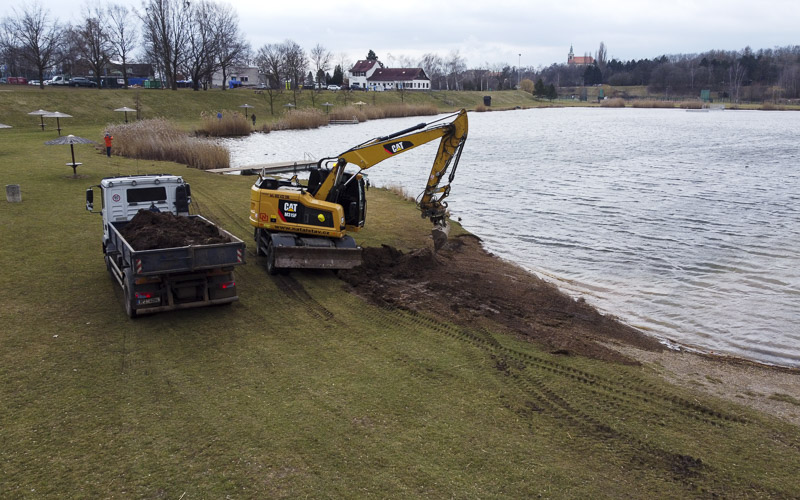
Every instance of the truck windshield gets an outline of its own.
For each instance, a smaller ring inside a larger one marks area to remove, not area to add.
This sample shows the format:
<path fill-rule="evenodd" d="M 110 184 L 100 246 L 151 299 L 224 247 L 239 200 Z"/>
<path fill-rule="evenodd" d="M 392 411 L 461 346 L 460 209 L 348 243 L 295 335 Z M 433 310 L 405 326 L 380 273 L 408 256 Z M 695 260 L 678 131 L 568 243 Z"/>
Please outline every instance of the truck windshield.
<path fill-rule="evenodd" d="M 144 188 L 128 189 L 126 193 L 128 203 L 150 202 L 159 201 L 167 201 L 166 187 L 148 187 Z"/>

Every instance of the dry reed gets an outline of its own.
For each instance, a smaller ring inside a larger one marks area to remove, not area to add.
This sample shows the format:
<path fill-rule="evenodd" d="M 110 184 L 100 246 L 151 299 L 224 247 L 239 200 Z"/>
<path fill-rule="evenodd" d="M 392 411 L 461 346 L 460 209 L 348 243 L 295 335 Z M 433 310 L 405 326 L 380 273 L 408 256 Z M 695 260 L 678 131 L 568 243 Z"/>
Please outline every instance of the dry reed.
<path fill-rule="evenodd" d="M 250 134 L 252 130 L 248 118 L 238 112 L 232 112 L 227 110 L 222 112 L 222 116 L 218 117 L 216 114 L 212 115 L 204 112 L 202 116 L 203 123 L 202 127 L 196 130 L 196 134 L 201 136 L 222 137 L 246 136 Z"/>
<path fill-rule="evenodd" d="M 765 111 L 784 111 L 788 109 L 786 106 L 780 105 L 773 103 L 769 102 L 765 102 L 761 105 L 760 110 Z"/>
<path fill-rule="evenodd" d="M 110 126 L 106 129 L 114 138 L 114 152 L 122 156 L 133 158 L 181 163 L 197 169 L 228 168 L 230 165 L 230 153 L 225 147 L 198 138 L 190 137 L 165 119 L 160 119 L 143 120 L 131 123 Z"/>
<path fill-rule="evenodd" d="M 705 104 L 701 101 L 683 101 L 677 104 L 682 109 L 703 109 L 704 105 Z"/>
<path fill-rule="evenodd" d="M 359 122 L 367 121 L 367 116 L 363 109 L 352 105 L 333 109 L 329 112 L 329 120 L 356 120 Z"/>
<path fill-rule="evenodd" d="M 625 103 L 624 99 L 620 98 L 613 98 L 611 99 L 605 99 L 600 101 L 600 107 L 619 108 L 625 108 Z"/>
<path fill-rule="evenodd" d="M 675 103 L 671 101 L 655 100 L 637 100 L 632 102 L 632 107 L 637 108 L 675 108 Z"/>

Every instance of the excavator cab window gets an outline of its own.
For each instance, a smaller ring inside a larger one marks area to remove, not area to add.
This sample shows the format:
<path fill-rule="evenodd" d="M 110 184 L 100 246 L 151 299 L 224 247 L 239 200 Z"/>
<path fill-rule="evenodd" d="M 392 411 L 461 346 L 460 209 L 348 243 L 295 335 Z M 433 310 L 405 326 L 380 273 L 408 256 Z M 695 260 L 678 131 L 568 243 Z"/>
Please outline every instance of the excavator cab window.
<path fill-rule="evenodd" d="M 360 175 L 357 179 L 352 179 L 353 176 L 358 174 L 344 174 L 344 178 L 346 186 L 344 190 L 340 195 L 339 202 L 345 210 L 345 221 L 347 225 L 354 226 L 363 227 L 365 219 L 366 213 L 365 180 Z"/>
<path fill-rule="evenodd" d="M 308 192 L 313 196 L 315 196 L 319 188 L 322 184 L 327 176 L 330 172 L 330 170 L 324 170 L 317 168 L 309 170 L 309 176 L 307 188 Z"/>

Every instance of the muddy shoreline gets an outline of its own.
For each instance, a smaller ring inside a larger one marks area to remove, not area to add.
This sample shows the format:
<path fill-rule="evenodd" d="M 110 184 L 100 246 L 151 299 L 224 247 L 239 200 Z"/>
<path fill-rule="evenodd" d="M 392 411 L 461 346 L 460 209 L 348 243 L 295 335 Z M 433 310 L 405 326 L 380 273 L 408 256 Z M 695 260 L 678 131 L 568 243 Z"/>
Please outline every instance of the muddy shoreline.
<path fill-rule="evenodd" d="M 521 268 L 486 251 L 479 238 L 472 235 L 462 235 L 448 241 L 442 249 L 434 254 L 432 246 L 405 253 L 388 246 L 364 248 L 364 262 L 361 267 L 339 273 L 340 278 L 348 283 L 353 292 L 372 302 L 434 315 L 456 324 L 477 328 L 497 329 L 498 324 L 509 333 L 540 345 L 546 351 L 558 356 L 584 356 L 609 362 L 643 366 L 675 384 L 736 402 L 800 425 L 800 369 L 777 367 L 737 358 L 697 352 L 692 349 L 670 349 L 657 339 L 600 312 L 580 298 L 572 298 L 554 286 Z"/>

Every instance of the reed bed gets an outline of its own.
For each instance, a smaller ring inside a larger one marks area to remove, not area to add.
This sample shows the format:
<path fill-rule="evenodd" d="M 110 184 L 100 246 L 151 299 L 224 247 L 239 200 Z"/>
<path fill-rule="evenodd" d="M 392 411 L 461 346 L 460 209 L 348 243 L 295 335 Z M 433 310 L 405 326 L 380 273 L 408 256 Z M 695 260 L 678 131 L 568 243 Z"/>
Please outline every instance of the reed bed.
<path fill-rule="evenodd" d="M 286 130 L 309 129 L 319 128 L 328 124 L 328 119 L 326 115 L 318 109 L 310 108 L 289 110 L 284 116 L 275 122 L 261 127 L 261 132 L 268 132 L 274 130 Z"/>
<path fill-rule="evenodd" d="M 611 99 L 605 99 L 600 101 L 600 107 L 617 108 L 625 108 L 625 103 L 624 99 L 620 98 L 613 98 Z"/>
<path fill-rule="evenodd" d="M 363 108 L 359 108 L 355 106 L 351 105 L 346 107 L 335 108 L 330 111 L 329 116 L 330 120 L 351 120 L 355 119 L 359 122 L 363 122 L 368 120 L 367 115 L 363 110 Z"/>
<path fill-rule="evenodd" d="M 637 108 L 674 108 L 676 104 L 672 101 L 652 100 L 636 100 L 632 102 L 632 107 Z"/>
<path fill-rule="evenodd" d="M 236 111 L 233 112 L 225 110 L 220 118 L 215 114 L 211 114 L 203 112 L 201 115 L 203 123 L 202 127 L 196 130 L 196 135 L 209 137 L 227 137 L 248 136 L 252 131 L 251 126 L 246 116 Z"/>
<path fill-rule="evenodd" d="M 230 154 L 226 147 L 197 138 L 192 137 L 163 118 L 159 118 L 131 123 L 108 126 L 106 131 L 114 137 L 114 146 L 112 151 L 117 155 L 133 158 L 161 161 L 169 161 L 185 164 L 191 167 L 203 170 L 215 168 L 228 168 L 230 164 Z"/>
<path fill-rule="evenodd" d="M 788 109 L 786 106 L 780 105 L 774 103 L 768 102 L 764 102 L 759 109 L 765 111 L 784 111 Z"/>
<path fill-rule="evenodd" d="M 683 101 L 677 104 L 682 109 L 703 109 L 704 105 L 705 104 L 701 101 Z"/>
<path fill-rule="evenodd" d="M 377 119 L 403 117 L 416 116 L 426 116 L 435 115 L 440 113 L 439 109 L 434 105 L 422 104 L 392 104 L 385 106 L 369 106 L 364 108 L 367 119 Z"/>

